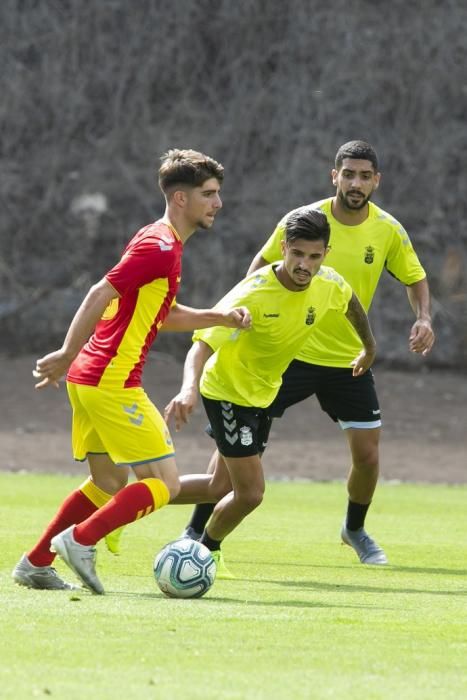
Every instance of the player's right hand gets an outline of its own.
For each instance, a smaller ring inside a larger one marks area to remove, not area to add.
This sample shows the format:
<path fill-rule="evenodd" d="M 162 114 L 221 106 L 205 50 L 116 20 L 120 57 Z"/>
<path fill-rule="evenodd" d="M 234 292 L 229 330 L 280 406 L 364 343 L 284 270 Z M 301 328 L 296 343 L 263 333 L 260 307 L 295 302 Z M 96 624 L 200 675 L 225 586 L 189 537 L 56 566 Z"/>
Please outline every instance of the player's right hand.
<path fill-rule="evenodd" d="M 49 353 L 49 354 L 37 360 L 35 369 L 32 372 L 34 378 L 41 380 L 35 384 L 35 389 L 41 389 L 51 385 L 59 389 L 59 381 L 66 373 L 71 363 L 70 357 L 62 349 Z"/>
<path fill-rule="evenodd" d="M 176 433 L 180 430 L 183 425 L 188 423 L 191 414 L 197 404 L 198 396 L 197 388 L 183 389 L 168 403 L 164 410 L 164 420 L 169 426 L 170 419 L 174 419 Z"/>

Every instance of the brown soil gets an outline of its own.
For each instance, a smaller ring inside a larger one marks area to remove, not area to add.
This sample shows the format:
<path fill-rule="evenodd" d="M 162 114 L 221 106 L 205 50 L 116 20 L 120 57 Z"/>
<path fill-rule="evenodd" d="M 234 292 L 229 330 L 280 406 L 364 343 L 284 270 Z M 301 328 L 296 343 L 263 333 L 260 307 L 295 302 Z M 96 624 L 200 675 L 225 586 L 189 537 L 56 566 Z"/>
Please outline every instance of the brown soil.
<path fill-rule="evenodd" d="M 422 370 L 409 373 L 376 368 L 375 373 L 384 424 L 381 453 L 381 474 L 384 479 L 431 482 L 462 483 L 467 482 L 467 376 L 451 372 Z M 86 473 L 86 467 L 73 461 L 70 452 L 70 413 L 65 389 L 36 391 L 31 373 L 36 358 L 23 357 L 18 359 L 2 358 L 3 374 L 0 390 L 0 404 L 2 411 L 0 438 L 2 460 L 1 469 L 11 471 L 29 470 L 45 472 Z M 349 458 L 345 439 L 340 430 L 320 409 L 316 400 L 312 398 L 289 409 L 283 418 L 274 422 L 269 446 L 264 458 L 267 478 L 311 478 L 317 480 L 344 479 L 347 473 Z M 206 422 L 203 408 L 200 404 L 188 426 L 174 436 L 177 450 L 177 462 L 182 473 L 204 471 L 214 443 L 203 433 Z M 177 391 L 181 380 L 182 366 L 166 354 L 152 353 L 145 371 L 145 389 L 161 410 Z"/>

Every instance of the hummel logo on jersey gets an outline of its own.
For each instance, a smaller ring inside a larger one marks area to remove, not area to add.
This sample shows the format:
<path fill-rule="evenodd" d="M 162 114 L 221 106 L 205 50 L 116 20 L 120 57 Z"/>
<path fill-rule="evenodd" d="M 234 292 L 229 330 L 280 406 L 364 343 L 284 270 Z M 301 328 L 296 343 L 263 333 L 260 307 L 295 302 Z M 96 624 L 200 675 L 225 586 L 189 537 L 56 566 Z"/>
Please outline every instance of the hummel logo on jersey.
<path fill-rule="evenodd" d="M 268 313 L 270 314 L 265 313 L 262 315 L 266 318 L 279 318 L 280 316 L 280 314 L 278 313 Z"/>
<path fill-rule="evenodd" d="M 168 251 L 172 250 L 173 247 L 172 244 L 167 244 L 161 241 L 159 243 L 160 250 L 163 251 Z"/>

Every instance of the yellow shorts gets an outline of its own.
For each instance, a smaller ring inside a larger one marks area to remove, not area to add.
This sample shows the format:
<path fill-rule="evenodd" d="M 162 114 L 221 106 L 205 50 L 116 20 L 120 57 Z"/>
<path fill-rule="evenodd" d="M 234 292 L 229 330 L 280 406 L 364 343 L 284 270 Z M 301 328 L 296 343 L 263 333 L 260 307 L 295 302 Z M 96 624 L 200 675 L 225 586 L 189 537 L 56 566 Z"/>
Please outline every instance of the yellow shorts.
<path fill-rule="evenodd" d="M 108 454 L 115 464 L 126 465 L 134 465 L 163 459 L 174 455 L 174 446 L 167 426 L 159 412 L 141 387 L 129 388 L 103 389 L 96 387 L 67 382 L 67 389 L 73 412 L 72 435 L 72 446 L 74 458 L 79 461 L 84 461 L 88 454 Z"/>

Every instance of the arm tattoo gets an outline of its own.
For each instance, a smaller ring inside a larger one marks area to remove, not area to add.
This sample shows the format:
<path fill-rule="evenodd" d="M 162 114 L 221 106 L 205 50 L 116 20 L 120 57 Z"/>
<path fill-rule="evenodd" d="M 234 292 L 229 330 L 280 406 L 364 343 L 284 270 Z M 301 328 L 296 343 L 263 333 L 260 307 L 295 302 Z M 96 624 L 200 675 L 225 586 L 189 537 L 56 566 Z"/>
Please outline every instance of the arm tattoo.
<path fill-rule="evenodd" d="M 355 293 L 353 293 L 348 305 L 346 316 L 349 321 L 353 326 L 361 339 L 363 345 L 366 350 L 374 350 L 376 345 L 367 316 L 362 306 Z"/>

